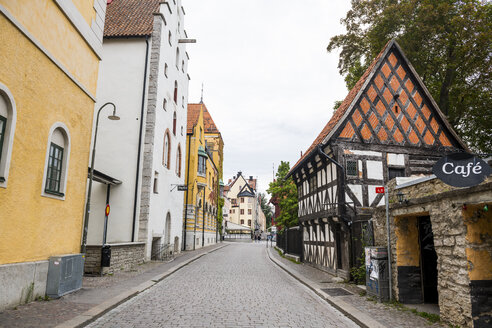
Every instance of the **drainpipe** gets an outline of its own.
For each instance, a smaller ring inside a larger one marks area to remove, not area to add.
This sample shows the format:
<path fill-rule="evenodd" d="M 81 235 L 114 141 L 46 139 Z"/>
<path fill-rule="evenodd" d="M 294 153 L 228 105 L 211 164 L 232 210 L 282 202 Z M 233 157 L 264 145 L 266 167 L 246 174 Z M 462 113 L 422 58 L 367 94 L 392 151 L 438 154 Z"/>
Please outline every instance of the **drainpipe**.
<path fill-rule="evenodd" d="M 147 35 L 145 39 L 146 45 L 145 66 L 144 70 L 143 85 L 142 97 L 141 110 L 140 120 L 139 137 L 138 146 L 137 161 L 136 176 L 135 181 L 134 204 L 133 213 L 132 236 L 132 242 L 136 241 L 135 240 L 135 236 L 137 204 L 138 196 L 139 176 L 142 141 L 143 122 L 144 112 L 145 99 L 146 95 L 146 87 L 147 71 L 149 48 L 149 38 Z"/>

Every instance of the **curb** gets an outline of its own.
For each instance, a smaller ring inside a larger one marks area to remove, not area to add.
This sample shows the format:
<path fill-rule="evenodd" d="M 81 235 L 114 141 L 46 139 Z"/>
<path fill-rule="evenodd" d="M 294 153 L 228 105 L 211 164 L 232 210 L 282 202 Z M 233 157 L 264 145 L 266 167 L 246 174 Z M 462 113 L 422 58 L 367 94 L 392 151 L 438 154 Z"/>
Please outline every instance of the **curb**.
<path fill-rule="evenodd" d="M 314 282 L 290 270 L 290 268 L 271 256 L 270 249 L 267 249 L 267 253 L 270 260 L 294 278 L 306 286 L 310 289 L 320 297 L 342 313 L 353 321 L 361 327 L 366 328 L 386 328 L 386 327 L 369 316 L 365 313 L 361 311 L 349 304 L 341 300 L 331 296 L 324 292 L 319 288 L 318 288 Z"/>
<path fill-rule="evenodd" d="M 132 298 L 142 292 L 148 289 L 185 266 L 208 254 L 228 246 L 229 245 L 223 245 L 214 249 L 192 257 L 189 259 L 179 264 L 174 266 L 162 273 L 145 282 L 115 296 L 93 307 L 87 311 L 71 319 L 56 326 L 55 328 L 76 328 L 83 327 L 94 321 L 109 311 Z"/>

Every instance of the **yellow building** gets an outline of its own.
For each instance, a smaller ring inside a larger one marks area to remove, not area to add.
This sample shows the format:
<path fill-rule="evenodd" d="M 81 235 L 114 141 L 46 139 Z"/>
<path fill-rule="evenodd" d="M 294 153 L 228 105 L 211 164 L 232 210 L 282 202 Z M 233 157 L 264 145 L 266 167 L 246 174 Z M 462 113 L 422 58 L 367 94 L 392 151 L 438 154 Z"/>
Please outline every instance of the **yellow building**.
<path fill-rule="evenodd" d="M 92 122 L 104 23 L 105 0 L 36 0 L 30 1 L 0 0 L 0 240 L 0 310 L 45 295 L 49 256 L 79 253 L 81 240 Z"/>
<path fill-rule="evenodd" d="M 186 173 L 185 178 L 187 189 L 185 193 L 184 210 L 184 237 L 183 244 L 186 250 L 203 247 L 218 241 L 219 236 L 217 217 L 220 209 L 219 202 L 219 189 L 222 176 L 223 154 L 223 141 L 220 133 L 206 107 L 202 102 L 198 104 L 188 104 L 187 129 Z"/>

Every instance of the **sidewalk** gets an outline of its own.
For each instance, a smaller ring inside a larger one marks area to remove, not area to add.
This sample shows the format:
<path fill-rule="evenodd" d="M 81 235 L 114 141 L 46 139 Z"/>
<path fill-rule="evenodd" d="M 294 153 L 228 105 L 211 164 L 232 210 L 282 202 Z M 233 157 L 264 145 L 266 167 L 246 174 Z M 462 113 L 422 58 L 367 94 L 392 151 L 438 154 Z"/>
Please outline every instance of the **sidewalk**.
<path fill-rule="evenodd" d="M 336 282 L 337 278 L 330 274 L 305 264 L 297 264 L 280 256 L 274 248 L 268 246 L 267 253 L 271 260 L 281 268 L 312 290 L 322 298 L 346 315 L 362 327 L 375 328 L 381 328 L 385 327 L 389 328 L 406 327 L 418 328 L 439 327 L 448 327 L 442 323 L 433 323 L 408 311 L 398 310 L 394 307 L 390 305 L 379 303 L 370 299 L 366 296 L 362 296 L 363 290 L 355 285 L 341 282 Z M 331 291 L 329 293 L 333 295 L 337 292 L 347 295 L 332 296 L 321 289 L 337 288 Z"/>
<path fill-rule="evenodd" d="M 149 262 L 129 272 L 116 272 L 113 276 L 95 277 L 84 277 L 82 290 L 64 296 L 59 299 L 47 301 L 38 301 L 19 306 L 15 309 L 7 310 L 0 312 L 0 327 L 55 327 L 59 328 L 78 327 L 86 324 L 126 300 L 147 289 L 184 266 L 211 252 L 212 252 L 228 245 L 221 243 L 193 251 L 182 252 L 171 262 Z"/>

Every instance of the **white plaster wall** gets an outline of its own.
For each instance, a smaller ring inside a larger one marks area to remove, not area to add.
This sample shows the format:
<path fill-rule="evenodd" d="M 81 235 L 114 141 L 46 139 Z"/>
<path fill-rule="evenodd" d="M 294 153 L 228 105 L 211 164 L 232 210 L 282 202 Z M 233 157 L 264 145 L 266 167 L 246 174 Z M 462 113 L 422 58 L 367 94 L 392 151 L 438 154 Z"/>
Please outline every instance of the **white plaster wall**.
<path fill-rule="evenodd" d="M 370 180 L 371 179 L 383 180 L 383 165 L 381 161 L 374 161 L 368 160 L 367 162 L 366 160 L 367 170 L 367 176 Z"/>
<path fill-rule="evenodd" d="M 359 201 L 362 205 L 363 204 L 363 200 L 362 195 L 363 197 L 362 186 L 360 185 L 355 185 L 349 184 L 347 185 Z M 349 200 L 350 198 L 346 193 L 346 199 Z"/>
<path fill-rule="evenodd" d="M 158 193 L 151 194 L 148 238 L 148 242 L 150 246 L 154 235 L 166 236 L 165 225 L 168 211 L 171 217 L 171 223 L 170 244 L 174 243 L 174 238 L 178 236 L 180 245 L 182 241 L 184 194 L 174 186 L 185 183 L 186 132 L 188 89 L 188 85 L 186 47 L 182 44 L 178 44 L 178 39 L 185 38 L 183 27 L 184 23 L 181 7 L 181 1 L 176 1 L 176 5 L 172 2 L 167 2 L 171 7 L 172 15 L 169 11 L 166 4 L 161 4 L 161 12 L 164 16 L 167 24 L 162 24 L 160 56 L 157 85 L 157 98 L 155 136 L 154 143 L 153 172 L 158 172 L 159 176 Z M 169 169 L 162 165 L 164 137 L 167 129 L 171 136 L 171 164 Z M 176 174 L 176 161 L 178 144 L 181 148 L 181 178 Z M 174 81 L 178 81 L 178 96 L 177 103 L 174 102 Z M 177 117 L 176 135 L 173 134 L 173 116 L 175 112 Z M 176 66 L 176 46 L 180 51 L 179 70 Z M 163 98 L 167 98 L 167 110 L 162 109 Z M 146 255 L 149 259 L 152 247 L 146 247 Z M 182 59 L 186 63 L 183 70 L 181 63 Z M 167 76 L 163 73 L 167 63 Z M 171 43 L 169 43 L 169 31 L 171 31 Z M 180 28 L 178 32 L 178 21 Z"/>
<path fill-rule="evenodd" d="M 393 165 L 404 166 L 405 164 L 405 156 L 404 154 L 400 154 L 388 153 L 387 156 L 387 161 L 388 165 Z"/>
<path fill-rule="evenodd" d="M 104 60 L 100 63 L 97 94 L 98 101 L 95 106 L 93 126 L 93 135 L 96 121 L 97 110 L 106 102 L 113 102 L 117 108 L 117 114 L 122 118 L 118 121 L 111 121 L 106 117 L 112 113 L 113 108 L 109 105 L 101 111 L 96 149 L 95 169 L 123 182 L 118 186 L 112 186 L 110 202 L 111 210 L 108 223 L 107 241 L 111 243 L 118 242 L 127 242 L 132 240 L 133 213 L 138 146 L 145 60 L 146 44 L 143 39 L 133 39 L 116 39 L 104 40 L 103 49 Z M 92 196 L 88 235 L 88 244 L 101 244 L 103 232 L 104 212 L 106 201 L 106 185 L 93 182 Z M 137 204 L 137 218 L 136 231 L 138 231 L 138 203 Z"/>

